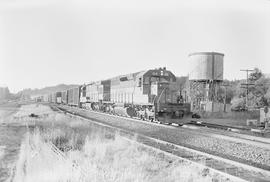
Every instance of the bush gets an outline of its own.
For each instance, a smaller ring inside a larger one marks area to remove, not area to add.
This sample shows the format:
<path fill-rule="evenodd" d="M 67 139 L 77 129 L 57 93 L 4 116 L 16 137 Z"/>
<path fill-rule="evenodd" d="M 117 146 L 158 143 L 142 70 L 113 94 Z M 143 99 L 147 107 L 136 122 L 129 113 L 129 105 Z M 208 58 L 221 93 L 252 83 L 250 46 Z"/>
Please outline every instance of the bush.
<path fill-rule="evenodd" d="M 234 111 L 243 111 L 247 110 L 245 103 L 246 105 L 246 103 L 244 98 L 234 98 L 231 102 L 232 106 L 231 104 L 231 110 Z"/>

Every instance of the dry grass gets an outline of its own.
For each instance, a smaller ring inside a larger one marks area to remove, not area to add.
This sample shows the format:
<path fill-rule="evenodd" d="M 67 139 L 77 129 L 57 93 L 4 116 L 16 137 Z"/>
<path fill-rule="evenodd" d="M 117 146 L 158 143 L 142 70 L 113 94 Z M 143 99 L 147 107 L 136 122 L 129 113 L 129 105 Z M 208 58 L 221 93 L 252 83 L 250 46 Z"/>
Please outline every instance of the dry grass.
<path fill-rule="evenodd" d="M 137 145 L 135 141 L 127 140 L 116 133 L 107 129 L 95 127 L 84 121 L 68 117 L 62 114 L 52 112 L 49 107 L 32 105 L 22 107 L 17 114 L 18 120 L 27 122 L 27 116 L 33 112 L 43 116 L 42 119 L 35 121 L 35 127 L 30 128 L 21 146 L 19 158 L 12 181 L 16 182 L 84 182 L 88 181 L 95 182 L 138 182 L 147 181 L 151 182 L 198 181 L 226 181 L 225 178 L 213 173 L 206 168 L 200 168 L 193 164 L 163 154 Z M 57 149 L 51 147 L 52 143 Z"/>
<path fill-rule="evenodd" d="M 1 161 L 3 157 L 5 152 L 4 149 L 4 147 L 2 146 L 0 146 L 0 161 Z M 0 163 L 1 165 L 1 162 Z"/>
<path fill-rule="evenodd" d="M 29 132 L 21 147 L 20 158 L 17 164 L 16 173 L 14 182 L 25 181 L 29 182 L 36 181 L 43 182 L 81 181 L 104 182 L 136 182 L 147 181 L 151 182 L 162 181 L 201 181 L 225 181 L 221 177 L 209 172 L 208 168 L 202 169 L 197 167 L 187 162 L 171 158 L 163 154 L 152 151 L 139 146 L 134 142 L 125 139 L 116 134 L 111 134 L 101 131 L 88 134 L 80 135 L 70 128 L 69 129 L 60 127 L 55 129 L 37 129 L 33 132 Z M 64 156 L 58 154 L 52 150 L 49 144 L 51 142 L 56 145 L 58 149 L 64 153 Z"/>

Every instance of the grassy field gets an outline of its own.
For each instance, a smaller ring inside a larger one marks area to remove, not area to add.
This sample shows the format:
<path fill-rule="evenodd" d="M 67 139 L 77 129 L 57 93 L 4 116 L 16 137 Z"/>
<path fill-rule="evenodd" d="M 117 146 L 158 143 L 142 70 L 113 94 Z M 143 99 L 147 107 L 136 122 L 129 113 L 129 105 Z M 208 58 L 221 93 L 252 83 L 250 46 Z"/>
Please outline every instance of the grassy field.
<path fill-rule="evenodd" d="M 202 169 L 195 166 L 188 162 L 169 157 L 161 153 L 155 152 L 137 145 L 136 142 L 129 141 L 121 137 L 117 134 L 109 133 L 103 130 L 81 135 L 77 133 L 72 129 L 62 128 L 52 129 L 37 129 L 28 133 L 26 138 L 21 146 L 21 150 L 19 159 L 17 163 L 16 172 L 14 182 L 23 180 L 29 182 L 40 181 L 82 181 L 105 182 L 148 181 L 152 182 L 161 181 L 212 181 L 226 181 L 225 179 L 212 173 L 206 168 Z M 57 147 L 57 150 L 52 149 L 51 143 Z"/>
<path fill-rule="evenodd" d="M 202 168 L 189 162 L 170 156 L 164 154 L 164 153 L 149 149 L 137 144 L 136 139 L 132 140 L 127 140 L 114 131 L 107 129 L 95 126 L 88 122 L 74 118 L 68 116 L 60 113 L 54 112 L 47 106 L 35 105 L 25 105 L 14 115 L 14 119 L 17 122 L 27 123 L 28 130 L 21 144 L 18 158 L 10 181 L 17 182 L 77 182 L 81 181 L 84 182 L 88 181 L 95 182 L 140 182 L 144 181 L 155 182 L 159 181 L 164 182 L 185 181 L 189 182 L 194 181 L 231 181 L 217 174 L 206 168 Z M 35 119 L 28 117 L 32 113 L 38 114 L 40 117 Z"/>

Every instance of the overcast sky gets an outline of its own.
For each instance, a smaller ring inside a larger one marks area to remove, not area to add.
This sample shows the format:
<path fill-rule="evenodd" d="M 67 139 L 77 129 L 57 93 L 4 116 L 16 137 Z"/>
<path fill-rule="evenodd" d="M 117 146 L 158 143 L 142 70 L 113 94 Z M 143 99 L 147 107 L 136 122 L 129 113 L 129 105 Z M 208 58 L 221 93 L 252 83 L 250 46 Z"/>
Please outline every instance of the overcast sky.
<path fill-rule="evenodd" d="M 188 74 L 188 53 L 200 51 L 217 51 L 225 54 L 224 61 L 224 77 L 228 79 L 244 78 L 245 74 L 240 69 L 258 67 L 264 72 L 270 73 L 270 1 L 264 0 L 189 0 L 185 1 L 173 0 L 72 0 L 0 0 L 0 85 L 7 85 L 13 93 L 25 88 L 39 88 L 64 83 L 68 84 L 73 83 L 79 84 L 112 77 L 122 74 L 135 72 L 151 68 L 163 67 L 165 66 L 178 76 L 184 76 Z"/>

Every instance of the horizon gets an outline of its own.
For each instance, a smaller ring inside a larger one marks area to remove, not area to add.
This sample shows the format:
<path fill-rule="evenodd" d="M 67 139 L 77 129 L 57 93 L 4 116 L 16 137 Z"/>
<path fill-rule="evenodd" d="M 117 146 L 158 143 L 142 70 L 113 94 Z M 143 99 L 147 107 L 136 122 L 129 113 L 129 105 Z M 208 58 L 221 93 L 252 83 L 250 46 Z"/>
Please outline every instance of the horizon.
<path fill-rule="evenodd" d="M 177 76 L 188 76 L 188 55 L 193 52 L 219 52 L 224 54 L 224 79 L 233 80 L 243 79 L 247 76 L 239 69 L 252 69 L 256 67 L 266 74 L 270 74 L 270 56 L 268 52 L 270 45 L 270 1 L 262 0 L 258 1 L 254 0 L 223 0 L 217 3 L 213 0 L 198 1 L 194 0 L 181 2 L 170 0 L 166 2 L 150 0 L 139 0 L 135 2 L 120 0 L 113 3 L 108 0 L 77 1 L 73 0 L 65 1 L 60 0 L 54 1 L 46 1 L 42 0 L 36 1 L 23 0 L 10 2 L 0 1 L 0 85 L 6 85 L 13 94 L 24 89 L 38 89 L 59 84 L 81 84 L 106 79 L 124 74 L 161 67 L 165 67 Z"/>

